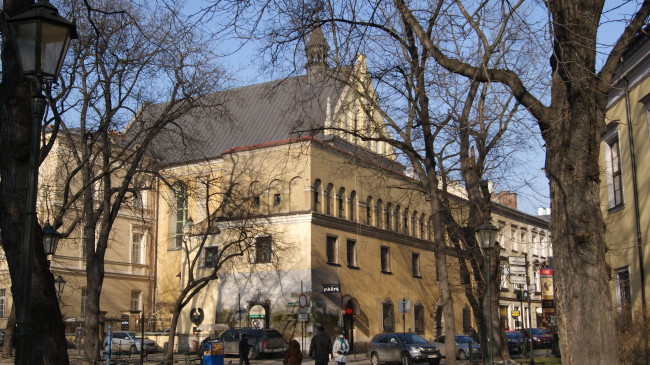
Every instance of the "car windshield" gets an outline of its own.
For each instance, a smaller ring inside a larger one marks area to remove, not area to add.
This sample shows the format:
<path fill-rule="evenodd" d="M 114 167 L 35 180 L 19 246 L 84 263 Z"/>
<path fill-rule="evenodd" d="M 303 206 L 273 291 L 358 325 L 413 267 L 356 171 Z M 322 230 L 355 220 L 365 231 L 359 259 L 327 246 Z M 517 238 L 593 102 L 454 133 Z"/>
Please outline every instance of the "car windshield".
<path fill-rule="evenodd" d="M 518 332 L 508 332 L 507 334 L 506 332 L 506 337 L 512 339 L 521 339 L 523 336 L 524 335 Z"/>
<path fill-rule="evenodd" d="M 473 343 L 475 342 L 471 337 L 463 335 L 457 335 L 456 337 L 456 341 L 459 343 Z"/>
<path fill-rule="evenodd" d="M 540 329 L 534 328 L 531 329 L 529 329 L 525 330 L 529 333 L 532 333 L 532 335 L 542 335 L 546 333 Z"/>
<path fill-rule="evenodd" d="M 412 333 L 401 333 L 396 335 L 404 342 L 408 344 L 427 344 L 428 342 L 422 337 L 416 334 Z"/>
<path fill-rule="evenodd" d="M 278 331 L 274 330 L 269 330 L 271 331 L 266 331 L 267 337 L 272 338 L 278 337 L 282 337 L 282 336 Z"/>

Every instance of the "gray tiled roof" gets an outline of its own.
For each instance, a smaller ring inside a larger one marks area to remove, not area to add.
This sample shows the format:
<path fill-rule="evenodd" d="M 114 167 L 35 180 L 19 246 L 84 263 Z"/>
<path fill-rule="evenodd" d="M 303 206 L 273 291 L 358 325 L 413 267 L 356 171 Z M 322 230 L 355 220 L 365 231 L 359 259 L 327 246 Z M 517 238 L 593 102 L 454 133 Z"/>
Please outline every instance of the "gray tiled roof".
<path fill-rule="evenodd" d="M 324 126 L 328 101 L 333 109 L 344 87 L 343 83 L 330 80 L 326 82 L 308 82 L 307 76 L 298 76 L 285 79 L 238 88 L 216 93 L 208 96 L 210 107 L 196 109 L 172 122 L 154 139 L 152 155 L 164 165 L 195 161 L 218 157 L 225 151 L 232 148 L 255 145 L 311 135 L 313 130 Z M 139 126 L 135 124 L 130 126 L 128 134 L 134 135 Z M 155 113 L 164 105 L 155 105 L 148 113 Z"/>

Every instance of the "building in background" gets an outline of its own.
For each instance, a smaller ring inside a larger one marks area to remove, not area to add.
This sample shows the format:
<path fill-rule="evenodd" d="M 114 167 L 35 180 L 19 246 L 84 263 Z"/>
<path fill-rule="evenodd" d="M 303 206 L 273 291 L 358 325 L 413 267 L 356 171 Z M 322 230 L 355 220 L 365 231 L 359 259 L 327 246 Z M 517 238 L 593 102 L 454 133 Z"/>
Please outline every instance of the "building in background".
<path fill-rule="evenodd" d="M 648 272 L 650 264 L 650 249 L 648 231 L 650 224 L 650 201 L 648 197 L 650 190 L 650 172 L 646 167 L 650 161 L 650 78 L 650 43 L 646 32 L 638 35 L 636 41 L 624 55 L 613 83 L 614 88 L 609 96 L 606 114 L 607 128 L 601 146 L 601 194 L 602 210 L 606 224 L 607 260 L 612 269 L 610 285 L 614 307 L 617 313 L 619 326 L 623 328 L 630 325 L 634 318 L 640 318 L 641 312 L 647 312 L 648 290 Z"/>

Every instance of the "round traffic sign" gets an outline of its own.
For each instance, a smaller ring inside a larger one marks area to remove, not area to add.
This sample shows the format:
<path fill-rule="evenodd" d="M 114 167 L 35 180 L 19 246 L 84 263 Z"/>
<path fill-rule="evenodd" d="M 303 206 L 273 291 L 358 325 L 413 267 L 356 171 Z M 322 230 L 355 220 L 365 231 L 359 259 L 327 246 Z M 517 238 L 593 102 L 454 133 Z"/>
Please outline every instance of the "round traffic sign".
<path fill-rule="evenodd" d="M 301 294 L 298 301 L 301 308 L 305 308 L 307 304 L 307 298 L 305 294 Z"/>

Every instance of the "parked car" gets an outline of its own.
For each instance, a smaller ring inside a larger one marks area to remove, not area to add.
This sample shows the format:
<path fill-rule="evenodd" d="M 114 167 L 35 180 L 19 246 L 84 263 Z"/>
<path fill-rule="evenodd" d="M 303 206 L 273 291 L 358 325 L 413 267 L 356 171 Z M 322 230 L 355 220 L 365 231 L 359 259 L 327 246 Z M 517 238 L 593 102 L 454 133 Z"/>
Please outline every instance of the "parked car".
<path fill-rule="evenodd" d="M 519 354 L 523 352 L 525 344 L 524 336 L 521 332 L 517 331 L 506 331 L 505 334 L 508 350 L 510 354 Z"/>
<path fill-rule="evenodd" d="M 526 339 L 526 343 L 530 346 L 531 336 L 532 338 L 534 348 L 551 348 L 553 344 L 554 340 L 553 336 L 540 329 L 536 328 L 527 328 L 522 331 Z"/>
<path fill-rule="evenodd" d="M 111 353 L 120 352 L 129 352 L 133 354 L 141 351 L 142 337 L 137 337 L 135 332 L 125 331 L 114 331 L 111 336 Z M 156 342 L 145 337 L 144 340 L 144 349 L 146 353 L 156 352 L 157 348 Z M 107 335 L 103 341 L 103 346 L 106 352 L 108 352 L 108 343 L 109 339 Z"/>
<path fill-rule="evenodd" d="M 281 333 L 274 329 L 261 329 L 244 328 L 228 330 L 217 338 L 224 342 L 224 355 L 239 355 L 239 346 L 240 336 L 242 332 L 246 333 L 249 346 L 249 359 L 257 359 L 260 355 L 269 356 L 277 354 L 283 354 L 287 347 L 287 344 L 281 334 Z"/>
<path fill-rule="evenodd" d="M 455 335 L 456 349 L 456 358 L 463 360 L 467 359 L 470 357 L 481 357 L 481 349 L 480 344 L 467 335 Z M 432 343 L 439 348 L 441 353 L 443 357 L 447 357 L 445 344 L 446 340 L 446 336 L 443 335 L 436 338 Z"/>
<path fill-rule="evenodd" d="M 400 363 L 403 365 L 411 365 L 414 363 L 427 363 L 433 365 L 438 365 L 441 360 L 441 354 L 438 348 L 431 344 L 418 334 L 414 333 L 382 333 L 374 336 L 368 346 L 366 355 L 370 360 L 372 365 L 380 365 L 384 363 Z"/>

